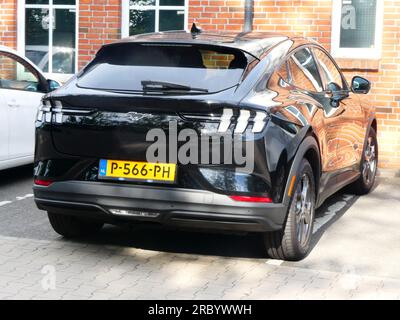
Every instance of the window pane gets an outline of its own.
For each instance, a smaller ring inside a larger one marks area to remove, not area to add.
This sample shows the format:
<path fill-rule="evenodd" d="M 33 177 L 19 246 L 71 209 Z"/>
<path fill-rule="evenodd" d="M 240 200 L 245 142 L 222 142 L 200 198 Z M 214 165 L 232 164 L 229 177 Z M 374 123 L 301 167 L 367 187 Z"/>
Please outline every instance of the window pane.
<path fill-rule="evenodd" d="M 76 4 L 76 0 L 53 0 L 53 4 L 58 5 L 74 5 Z"/>
<path fill-rule="evenodd" d="M 49 4 L 49 0 L 26 0 L 26 4 Z"/>
<path fill-rule="evenodd" d="M 204 50 L 200 50 L 202 57 L 203 63 L 206 68 L 213 69 L 234 69 L 239 68 L 244 69 L 246 62 L 239 59 L 239 57 L 232 54 L 220 53 L 213 51 Z"/>
<path fill-rule="evenodd" d="M 53 4 L 58 5 L 74 5 L 76 4 L 76 0 L 53 0 Z M 26 4 L 49 4 L 49 0 L 26 0 Z"/>
<path fill-rule="evenodd" d="M 130 10 L 130 22 L 129 27 L 130 35 L 133 35 L 143 33 L 154 32 L 155 30 L 155 11 L 153 10 Z"/>
<path fill-rule="evenodd" d="M 322 92 L 322 84 L 318 70 L 317 66 L 311 53 L 310 49 L 306 48 L 307 49 L 302 49 L 296 52 L 290 60 L 290 66 L 291 74 L 293 79 L 294 85 L 300 88 L 310 91 Z"/>
<path fill-rule="evenodd" d="M 25 38 L 26 47 L 25 48 L 26 56 L 31 60 L 40 68 L 45 72 L 48 72 L 48 67 L 45 65 L 48 59 L 49 43 L 49 9 L 26 9 L 26 15 Z"/>
<path fill-rule="evenodd" d="M 159 31 L 176 30 L 183 30 L 184 28 L 184 11 L 182 10 L 160 10 Z"/>
<path fill-rule="evenodd" d="M 53 4 L 58 5 L 74 5 L 76 4 L 76 0 L 53 0 Z"/>
<path fill-rule="evenodd" d="M 325 79 L 325 88 L 334 91 L 339 89 L 340 90 L 344 88 L 344 84 L 340 73 L 332 61 L 325 53 L 318 49 L 314 49 L 314 52 L 319 63 L 320 64 L 322 73 Z"/>
<path fill-rule="evenodd" d="M 23 90 L 30 91 L 38 91 L 39 83 L 37 77 L 33 74 L 20 63 L 14 59 L 6 55 L 0 55 L 0 88 L 11 89 Z"/>
<path fill-rule="evenodd" d="M 79 78 L 78 85 L 83 87 L 101 89 L 136 91 L 143 91 L 142 80 L 148 80 L 166 82 L 207 89 L 211 92 L 219 91 L 235 85 L 240 81 L 243 72 L 247 65 L 247 60 L 243 52 L 233 49 L 205 46 L 167 45 L 127 43 L 118 46 L 110 46 L 102 49 L 90 66 Z M 223 57 L 224 61 L 223 69 L 219 64 L 210 63 L 210 59 L 218 59 Z"/>
<path fill-rule="evenodd" d="M 65 73 L 70 74 L 74 73 L 75 55 L 75 10 L 67 9 L 55 9 L 54 14 L 55 20 L 53 34 L 53 73 Z"/>
<path fill-rule="evenodd" d="M 160 0 L 160 6 L 184 6 L 184 0 Z"/>
<path fill-rule="evenodd" d="M 130 2 L 130 6 L 149 6 L 154 5 L 156 4 L 156 0 L 131 0 Z"/>
<path fill-rule="evenodd" d="M 375 48 L 375 35 L 376 13 L 376 0 L 342 0 L 342 6 L 340 44 L 340 48 Z"/>

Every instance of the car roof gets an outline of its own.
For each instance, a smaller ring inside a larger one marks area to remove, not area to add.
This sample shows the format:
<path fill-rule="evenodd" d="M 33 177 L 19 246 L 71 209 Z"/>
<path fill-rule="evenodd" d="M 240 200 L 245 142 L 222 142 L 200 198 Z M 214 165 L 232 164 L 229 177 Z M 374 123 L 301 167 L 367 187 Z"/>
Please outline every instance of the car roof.
<path fill-rule="evenodd" d="M 117 44 L 126 43 L 141 43 L 145 42 L 162 43 L 178 43 L 193 44 L 212 45 L 228 47 L 239 49 L 248 53 L 258 58 L 266 51 L 284 41 L 291 39 L 300 39 L 306 42 L 306 39 L 297 37 L 289 37 L 291 36 L 276 33 L 266 32 L 247 32 L 235 33 L 227 32 L 215 33 L 203 32 L 195 34 L 184 31 L 169 31 L 165 32 L 161 32 L 142 34 L 129 37 L 122 39 L 106 46 Z"/>

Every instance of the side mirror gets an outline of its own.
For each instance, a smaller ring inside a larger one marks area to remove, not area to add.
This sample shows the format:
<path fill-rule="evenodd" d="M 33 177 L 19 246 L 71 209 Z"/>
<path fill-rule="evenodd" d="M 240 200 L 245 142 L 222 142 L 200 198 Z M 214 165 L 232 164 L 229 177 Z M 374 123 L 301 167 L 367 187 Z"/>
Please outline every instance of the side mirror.
<path fill-rule="evenodd" d="M 368 80 L 364 78 L 359 76 L 355 76 L 352 80 L 352 84 L 351 88 L 354 93 L 359 94 L 366 94 L 369 92 L 371 88 L 371 84 Z"/>
<path fill-rule="evenodd" d="M 49 80 L 47 80 L 49 92 L 53 91 L 59 88 L 60 86 L 61 88 L 61 84 L 58 81 L 54 80 L 47 79 Z"/>

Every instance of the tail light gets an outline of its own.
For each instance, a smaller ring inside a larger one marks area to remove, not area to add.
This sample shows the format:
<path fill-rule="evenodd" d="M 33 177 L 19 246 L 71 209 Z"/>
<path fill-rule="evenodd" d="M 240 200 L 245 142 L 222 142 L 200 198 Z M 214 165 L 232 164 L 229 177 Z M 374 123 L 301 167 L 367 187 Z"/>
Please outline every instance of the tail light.
<path fill-rule="evenodd" d="M 96 110 L 92 109 L 79 109 L 65 108 L 62 102 L 57 100 L 51 102 L 48 100 L 43 100 L 41 105 L 39 107 L 37 115 L 37 121 L 41 122 L 52 123 L 50 122 L 61 124 L 63 120 L 63 114 L 86 115 L 92 113 Z"/>
<path fill-rule="evenodd" d="M 37 115 L 37 121 L 44 122 L 51 122 L 51 109 L 52 107 L 50 101 L 46 100 L 47 101 L 42 101 L 41 105 L 39 107 Z"/>
<path fill-rule="evenodd" d="M 237 133 L 243 133 L 246 129 L 249 123 L 250 115 L 250 111 L 246 110 L 240 110 L 240 114 L 237 120 L 237 121 L 234 132 Z"/>
<path fill-rule="evenodd" d="M 52 183 L 53 182 L 49 180 L 35 179 L 34 180 L 34 184 L 39 186 L 43 186 L 47 187 L 51 185 Z"/>
<path fill-rule="evenodd" d="M 228 131 L 229 127 L 230 127 L 233 115 L 233 113 L 232 109 L 224 109 L 221 117 L 220 122 L 218 129 L 218 132 L 224 132 Z"/>
<path fill-rule="evenodd" d="M 242 202 L 248 202 L 265 203 L 272 203 L 272 199 L 268 197 L 247 196 L 242 196 L 237 195 L 233 196 L 230 196 L 231 199 L 235 201 Z"/>
<path fill-rule="evenodd" d="M 218 126 L 218 133 L 223 133 L 228 132 L 229 128 L 233 128 L 235 134 L 241 134 L 245 132 L 249 125 L 252 125 L 251 132 L 255 133 L 259 133 L 263 131 L 267 121 L 267 115 L 264 111 L 241 109 L 238 111 L 228 108 L 224 108 L 222 114 L 218 115 L 213 114 L 209 115 L 187 114 L 181 114 L 186 119 L 194 121 L 199 121 L 219 123 Z"/>

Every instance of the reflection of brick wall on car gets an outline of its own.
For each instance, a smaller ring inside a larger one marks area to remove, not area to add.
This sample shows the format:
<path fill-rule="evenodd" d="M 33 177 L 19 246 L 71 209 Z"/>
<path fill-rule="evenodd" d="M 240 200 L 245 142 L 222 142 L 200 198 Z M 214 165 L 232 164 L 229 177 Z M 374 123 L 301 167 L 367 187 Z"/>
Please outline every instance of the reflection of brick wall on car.
<path fill-rule="evenodd" d="M 350 148 L 354 148 L 352 141 L 356 140 L 359 141 L 363 141 L 363 140 L 365 136 L 365 129 L 362 125 L 362 122 L 351 121 L 343 120 L 346 122 L 340 126 L 340 135 L 341 139 L 338 142 L 338 146 L 337 144 L 338 151 L 341 151 L 341 149 Z M 358 151 L 362 153 L 362 146 L 358 146 Z"/>

